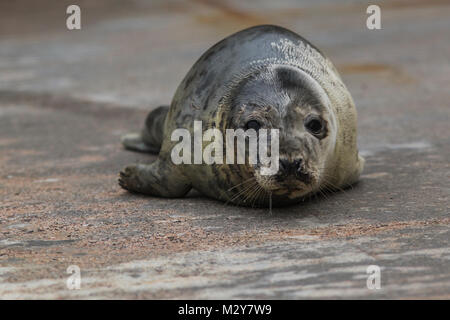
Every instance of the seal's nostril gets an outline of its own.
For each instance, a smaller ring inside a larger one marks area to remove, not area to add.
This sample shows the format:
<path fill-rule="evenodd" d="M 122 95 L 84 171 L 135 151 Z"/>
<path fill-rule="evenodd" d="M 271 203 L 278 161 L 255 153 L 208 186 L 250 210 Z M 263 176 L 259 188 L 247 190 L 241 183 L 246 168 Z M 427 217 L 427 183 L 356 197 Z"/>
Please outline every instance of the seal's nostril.
<path fill-rule="evenodd" d="M 298 159 L 294 161 L 294 166 L 297 178 L 305 183 L 310 183 L 311 181 L 311 177 L 310 175 L 305 168 L 303 164 L 303 160 L 302 159 Z"/>
<path fill-rule="evenodd" d="M 302 159 L 298 159 L 294 161 L 294 165 L 295 171 L 300 172 L 303 170 L 302 165 L 302 161 L 303 163 Z"/>
<path fill-rule="evenodd" d="M 279 162 L 279 170 L 280 174 L 286 175 L 291 174 L 297 174 L 301 173 L 304 169 L 303 167 L 303 163 L 302 159 L 298 159 L 293 161 L 292 162 L 286 159 L 280 159 Z"/>
<path fill-rule="evenodd" d="M 287 173 L 288 170 L 289 172 L 289 161 L 285 159 L 280 159 L 279 162 L 279 168 L 282 173 Z"/>

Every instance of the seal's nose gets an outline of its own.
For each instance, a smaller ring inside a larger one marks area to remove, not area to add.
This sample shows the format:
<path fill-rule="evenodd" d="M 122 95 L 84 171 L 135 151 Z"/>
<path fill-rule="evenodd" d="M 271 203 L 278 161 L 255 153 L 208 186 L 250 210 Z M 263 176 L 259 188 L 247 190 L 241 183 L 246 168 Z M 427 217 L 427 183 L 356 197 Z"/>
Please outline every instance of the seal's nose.
<path fill-rule="evenodd" d="M 306 171 L 303 165 L 303 160 L 301 159 L 297 159 L 293 161 L 292 162 L 286 159 L 280 159 L 279 162 L 279 169 L 280 175 L 285 176 L 289 175 L 291 174 L 296 176 L 297 178 L 305 183 L 310 183 L 311 181 L 311 177 Z"/>
<path fill-rule="evenodd" d="M 300 171 L 302 170 L 302 159 L 298 159 L 291 162 L 289 160 L 285 159 L 281 159 L 279 160 L 280 164 L 279 165 L 280 173 L 285 174 L 295 174 Z"/>

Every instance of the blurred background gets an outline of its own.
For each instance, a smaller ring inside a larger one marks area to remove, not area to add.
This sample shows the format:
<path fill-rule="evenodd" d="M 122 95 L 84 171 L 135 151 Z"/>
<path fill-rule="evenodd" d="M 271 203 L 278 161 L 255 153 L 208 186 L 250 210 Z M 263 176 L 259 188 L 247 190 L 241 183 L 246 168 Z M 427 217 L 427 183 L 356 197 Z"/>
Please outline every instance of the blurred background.
<path fill-rule="evenodd" d="M 361 116 L 364 144 L 370 143 L 374 145 L 399 142 L 400 130 L 420 126 L 418 117 L 396 118 L 392 108 L 401 101 L 402 105 L 410 105 L 411 100 L 419 105 L 429 104 L 429 97 L 449 83 L 448 73 L 449 39 L 446 34 L 449 29 L 449 0 L 338 1 L 334 0 L 304 1 L 169 0 L 131 1 L 76 1 L 81 9 L 82 30 L 67 30 L 65 8 L 74 1 L 23 1 L 0 1 L 0 72 L 0 89 L 70 95 L 100 102 L 108 102 L 147 110 L 160 104 L 168 104 L 177 86 L 197 58 L 213 44 L 230 34 L 250 26 L 260 24 L 277 24 L 293 30 L 308 39 L 326 53 L 337 66 L 354 97 Z M 382 30 L 368 30 L 366 26 L 368 4 L 378 4 L 381 9 Z M 373 123 L 365 110 L 369 109 L 372 117 L 379 112 L 389 113 L 390 117 L 383 120 L 391 128 L 379 137 L 379 126 Z M 422 132 L 409 131 L 414 141 L 423 138 Z M 413 95 L 404 91 L 411 87 L 415 88 Z M 442 118 L 435 112 L 436 120 Z"/>

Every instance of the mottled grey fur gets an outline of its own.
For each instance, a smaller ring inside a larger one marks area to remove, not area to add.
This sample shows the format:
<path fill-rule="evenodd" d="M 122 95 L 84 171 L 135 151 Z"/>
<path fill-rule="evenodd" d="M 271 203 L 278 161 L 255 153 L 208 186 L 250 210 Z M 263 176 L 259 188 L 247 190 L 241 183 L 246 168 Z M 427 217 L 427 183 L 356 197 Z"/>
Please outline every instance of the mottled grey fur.
<path fill-rule="evenodd" d="M 162 197 L 183 197 L 192 187 L 210 197 L 241 205 L 267 206 L 271 203 L 280 206 L 298 202 L 306 196 L 324 189 L 339 189 L 357 181 L 364 163 L 356 147 L 356 112 L 350 95 L 333 65 L 321 52 L 300 36 L 281 27 L 266 25 L 250 28 L 232 35 L 216 44 L 201 56 L 178 87 L 170 107 L 161 107 L 151 112 L 141 133 L 128 135 L 123 138 L 124 146 L 130 149 L 147 152 L 159 152 L 158 160 L 148 165 L 132 165 L 122 170 L 119 182 L 122 187 L 131 191 Z M 245 124 L 250 120 L 257 120 L 266 129 L 276 128 L 280 130 L 280 159 L 286 166 L 295 163 L 302 174 L 286 173 L 267 177 L 260 174 L 261 165 L 199 164 L 174 165 L 170 159 L 171 150 L 176 143 L 170 140 L 171 133 L 178 128 L 187 128 L 193 136 L 193 120 L 203 121 L 203 129 L 216 128 L 222 131 L 225 137 L 225 129 L 245 128 Z M 305 119 L 312 116 L 320 118 L 325 127 L 320 135 L 314 136 L 305 129 Z"/>

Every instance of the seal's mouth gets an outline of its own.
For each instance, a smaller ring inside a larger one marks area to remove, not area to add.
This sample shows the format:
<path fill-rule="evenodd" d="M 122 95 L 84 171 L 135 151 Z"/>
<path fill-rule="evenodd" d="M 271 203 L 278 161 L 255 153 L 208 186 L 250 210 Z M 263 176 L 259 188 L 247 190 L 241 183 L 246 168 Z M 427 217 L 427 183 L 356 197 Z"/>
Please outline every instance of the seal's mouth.
<path fill-rule="evenodd" d="M 260 186 L 268 192 L 278 195 L 285 195 L 289 197 L 300 197 L 309 193 L 313 190 L 317 180 L 315 174 L 311 171 L 307 170 L 304 168 L 300 170 L 295 170 L 290 167 L 283 167 L 277 174 L 270 176 L 261 175 L 259 170 L 255 170 L 255 177 Z"/>

